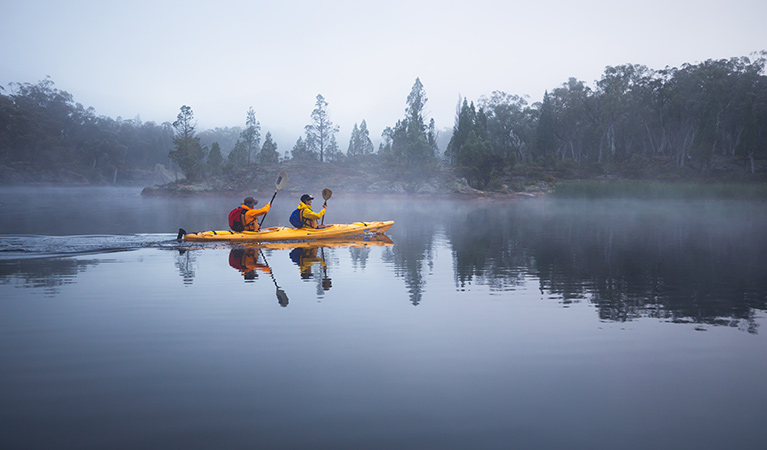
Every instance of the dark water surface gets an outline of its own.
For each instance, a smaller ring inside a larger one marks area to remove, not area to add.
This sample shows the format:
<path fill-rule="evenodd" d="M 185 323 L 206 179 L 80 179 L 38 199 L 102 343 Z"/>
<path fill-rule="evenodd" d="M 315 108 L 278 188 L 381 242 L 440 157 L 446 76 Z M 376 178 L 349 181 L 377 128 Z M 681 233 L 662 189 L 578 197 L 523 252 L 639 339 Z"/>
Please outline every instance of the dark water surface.
<path fill-rule="evenodd" d="M 395 219 L 389 242 L 368 240 L 307 249 L 298 244 L 264 248 L 176 243 L 176 230 L 225 229 L 227 213 L 241 198 L 161 199 L 140 197 L 138 189 L 50 188 L 1 188 L 0 193 L 0 448 L 335 448 L 575 448 L 762 449 L 767 441 L 764 415 L 767 404 L 767 210 L 764 203 L 709 201 L 559 201 L 551 199 L 503 201 L 351 196 L 334 187 L 327 222 Z M 282 190 L 265 224 L 284 225 L 299 196 Z M 273 193 L 257 195 L 262 205 Z"/>

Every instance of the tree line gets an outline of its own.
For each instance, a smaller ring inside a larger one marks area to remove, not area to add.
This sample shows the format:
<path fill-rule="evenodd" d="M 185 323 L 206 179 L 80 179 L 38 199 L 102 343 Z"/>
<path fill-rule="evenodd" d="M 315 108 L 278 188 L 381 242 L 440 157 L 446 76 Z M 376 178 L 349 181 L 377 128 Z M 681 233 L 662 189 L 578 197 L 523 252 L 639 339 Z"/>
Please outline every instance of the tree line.
<path fill-rule="evenodd" d="M 382 143 L 375 150 L 365 120 L 354 124 L 348 146 L 344 152 L 335 138 L 340 128 L 330 120 L 328 101 L 318 93 L 311 120 L 291 149 L 282 156 L 269 131 L 264 136 L 252 106 L 246 113 L 245 127 L 219 128 L 197 132 L 192 108 L 184 104 L 174 122 L 159 123 L 96 116 L 94 109 L 75 103 L 70 93 L 56 89 L 49 78 L 36 83 L 11 83 L 9 94 L 0 86 L 0 163 L 41 168 L 66 167 L 87 172 L 94 178 L 116 181 L 121 170 L 150 169 L 160 162 L 180 169 L 189 180 L 236 175 L 238 170 L 256 165 L 272 165 L 290 159 L 387 168 L 392 178 L 414 186 L 432 177 L 440 167 L 447 167 L 481 190 L 519 165 L 545 167 L 565 165 L 603 169 L 613 164 L 662 158 L 672 160 L 678 168 L 693 166 L 706 171 L 715 155 L 742 158 L 754 171 L 754 161 L 767 158 L 767 78 L 764 72 L 767 52 L 761 51 L 755 58 L 739 57 L 655 70 L 636 64 L 607 67 L 593 88 L 574 78 L 544 94 L 542 101 L 530 104 L 522 97 L 497 90 L 474 101 L 464 98 L 458 104 L 451 138 L 443 153 L 437 144 L 438 133 L 433 119 L 425 118 L 426 90 L 417 77 L 406 100 L 404 117 L 382 131 Z"/>
<path fill-rule="evenodd" d="M 475 104 L 464 99 L 458 109 L 452 138 L 446 150 L 446 157 L 455 168 L 477 186 L 486 186 L 498 171 L 518 163 L 551 166 L 564 163 L 601 168 L 612 164 L 661 158 L 672 160 L 677 168 L 692 166 L 706 171 L 716 155 L 742 158 L 753 173 L 755 159 L 767 159 L 767 78 L 764 73 L 766 52 L 762 51 L 754 60 L 744 57 L 708 61 L 698 64 L 686 64 L 679 68 L 652 70 L 644 66 L 630 64 L 606 68 L 594 89 L 574 78 L 544 95 L 542 102 L 530 105 L 521 97 L 497 91 L 489 97 L 481 97 Z"/>

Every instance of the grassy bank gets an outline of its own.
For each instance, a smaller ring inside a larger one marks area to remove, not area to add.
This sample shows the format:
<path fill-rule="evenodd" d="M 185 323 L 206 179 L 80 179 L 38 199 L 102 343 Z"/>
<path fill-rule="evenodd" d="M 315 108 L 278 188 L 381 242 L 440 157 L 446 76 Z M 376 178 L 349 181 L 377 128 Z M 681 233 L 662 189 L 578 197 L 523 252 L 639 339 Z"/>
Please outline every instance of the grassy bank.
<path fill-rule="evenodd" d="M 670 183 L 655 181 L 569 181 L 558 183 L 555 187 L 552 196 L 560 198 L 628 198 L 651 199 L 702 199 L 707 198 L 716 199 L 767 200 L 767 184 L 738 184 L 716 183 L 711 184 L 699 183 Z"/>

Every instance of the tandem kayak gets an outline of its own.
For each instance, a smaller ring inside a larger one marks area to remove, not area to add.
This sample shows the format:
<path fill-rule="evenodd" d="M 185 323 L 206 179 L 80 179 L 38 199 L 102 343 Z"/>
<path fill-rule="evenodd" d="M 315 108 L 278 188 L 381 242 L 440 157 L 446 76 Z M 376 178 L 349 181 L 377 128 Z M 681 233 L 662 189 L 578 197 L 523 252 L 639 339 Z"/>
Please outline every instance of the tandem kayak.
<path fill-rule="evenodd" d="M 185 234 L 183 236 L 184 240 L 195 242 L 263 242 L 286 241 L 300 241 L 335 238 L 359 235 L 370 233 L 384 233 L 395 223 L 391 221 L 375 221 L 373 222 L 356 222 L 349 224 L 332 224 L 319 229 L 305 228 L 298 229 L 287 227 L 275 227 L 265 228 L 257 232 L 250 231 L 236 232 L 227 230 L 217 231 L 207 231 Z"/>

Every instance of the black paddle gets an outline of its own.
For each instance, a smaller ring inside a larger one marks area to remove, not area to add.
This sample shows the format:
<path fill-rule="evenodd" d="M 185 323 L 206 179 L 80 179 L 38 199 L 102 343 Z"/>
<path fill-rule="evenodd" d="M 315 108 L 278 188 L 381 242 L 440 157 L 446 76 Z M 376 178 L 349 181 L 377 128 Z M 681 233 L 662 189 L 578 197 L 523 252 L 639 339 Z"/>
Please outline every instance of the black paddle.
<path fill-rule="evenodd" d="M 323 207 L 327 207 L 327 200 L 329 200 L 332 196 L 332 190 L 326 188 L 322 190 L 322 196 L 325 201 L 323 205 Z M 324 224 L 324 220 L 325 216 L 324 214 L 322 218 L 321 224 Z"/>
<path fill-rule="evenodd" d="M 289 300 L 284 290 L 279 287 L 273 274 L 273 272 L 269 265 L 263 252 L 258 248 L 259 253 L 263 259 L 266 265 L 270 272 L 270 275 L 276 288 L 276 294 L 279 304 L 284 307 L 287 307 L 289 303 Z"/>
<path fill-rule="evenodd" d="M 274 193 L 272 198 L 269 203 L 271 206 L 276 196 L 278 191 L 283 188 L 287 181 L 288 177 L 286 172 L 282 171 L 279 175 L 276 181 L 275 185 L 276 189 Z M 259 224 L 259 230 L 263 223 L 268 212 L 266 212 L 262 218 Z"/>

